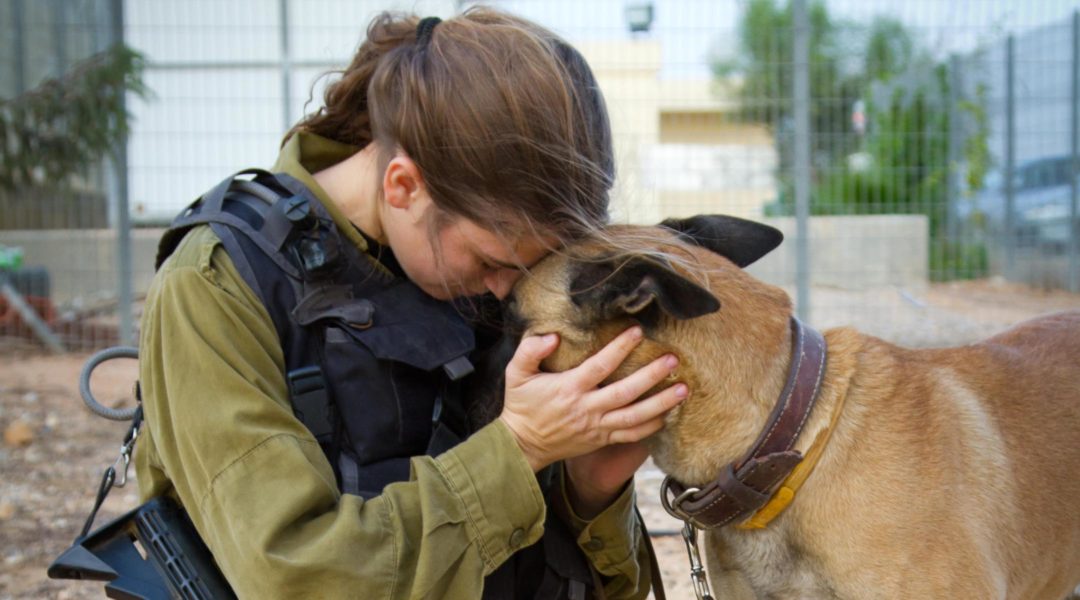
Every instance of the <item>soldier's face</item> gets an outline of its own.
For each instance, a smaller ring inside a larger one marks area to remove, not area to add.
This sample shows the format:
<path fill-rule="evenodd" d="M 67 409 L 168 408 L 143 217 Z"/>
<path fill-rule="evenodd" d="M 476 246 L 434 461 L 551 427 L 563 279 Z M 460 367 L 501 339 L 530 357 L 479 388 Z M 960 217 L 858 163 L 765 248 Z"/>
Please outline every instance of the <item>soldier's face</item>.
<path fill-rule="evenodd" d="M 523 269 L 533 265 L 546 255 L 552 246 L 551 241 L 536 237 L 511 238 L 483 228 L 473 222 L 463 218 L 444 219 L 432 226 L 431 220 L 436 218 L 437 210 L 428 198 L 420 198 L 415 201 L 428 205 L 422 208 L 422 217 L 408 222 L 398 222 L 386 230 L 396 258 L 408 277 L 429 295 L 444 300 L 456 297 L 478 295 L 489 292 L 503 299 L 523 273 Z"/>

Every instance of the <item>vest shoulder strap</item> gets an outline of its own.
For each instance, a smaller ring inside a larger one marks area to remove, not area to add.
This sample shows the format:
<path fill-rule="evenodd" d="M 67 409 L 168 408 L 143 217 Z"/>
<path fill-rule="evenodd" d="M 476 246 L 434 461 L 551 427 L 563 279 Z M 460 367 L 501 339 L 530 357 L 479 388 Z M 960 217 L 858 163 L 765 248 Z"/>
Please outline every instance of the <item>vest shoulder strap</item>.
<path fill-rule="evenodd" d="M 302 184 L 287 176 L 250 168 L 225 179 L 186 208 L 172 223 L 159 244 L 156 267 L 160 267 L 190 229 L 203 224 L 208 224 L 219 238 L 244 281 L 255 293 L 272 318 L 286 357 L 286 376 L 293 412 L 322 444 L 331 444 L 334 430 L 332 405 L 320 364 L 311 364 L 312 357 L 319 355 L 309 351 L 310 334 L 302 325 L 293 323 L 292 312 L 305 292 L 310 293 L 328 285 L 325 278 L 312 276 L 314 271 L 330 267 L 326 262 L 340 258 L 335 251 L 326 251 L 327 242 L 315 236 L 318 248 L 302 242 L 312 240 L 304 234 L 319 228 L 318 200 L 308 197 Z M 338 245 L 335 239 L 330 245 L 336 250 Z"/>

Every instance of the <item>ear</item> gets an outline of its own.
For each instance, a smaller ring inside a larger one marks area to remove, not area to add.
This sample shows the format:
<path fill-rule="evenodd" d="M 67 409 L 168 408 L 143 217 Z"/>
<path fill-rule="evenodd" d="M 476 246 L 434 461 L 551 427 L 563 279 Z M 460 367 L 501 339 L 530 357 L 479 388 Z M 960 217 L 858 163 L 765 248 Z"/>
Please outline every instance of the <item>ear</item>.
<path fill-rule="evenodd" d="M 389 205 L 395 208 L 410 208 L 417 200 L 417 192 L 423 190 L 423 180 L 418 167 L 412 159 L 405 155 L 400 153 L 389 161 L 385 170 L 382 184 L 384 197 Z"/>
<path fill-rule="evenodd" d="M 596 309 L 602 319 L 628 315 L 632 315 L 648 323 L 657 320 L 660 311 L 676 319 L 690 319 L 717 311 L 720 307 L 720 302 L 712 293 L 654 259 L 642 257 L 634 257 L 616 262 L 579 263 L 571 279 L 570 290 L 572 300 L 576 305 Z"/>
<path fill-rule="evenodd" d="M 676 231 L 683 240 L 708 249 L 729 259 L 741 268 L 750 265 L 778 246 L 783 241 L 783 234 L 778 230 L 768 225 L 725 215 L 700 215 L 684 219 L 666 219 L 659 225 Z"/>

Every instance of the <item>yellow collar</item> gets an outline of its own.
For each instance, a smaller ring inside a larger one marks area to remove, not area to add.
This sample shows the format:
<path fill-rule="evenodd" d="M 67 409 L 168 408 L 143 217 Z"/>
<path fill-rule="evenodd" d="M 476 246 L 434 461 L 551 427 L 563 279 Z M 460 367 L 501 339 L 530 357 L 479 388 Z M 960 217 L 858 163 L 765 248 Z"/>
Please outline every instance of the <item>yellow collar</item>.
<path fill-rule="evenodd" d="M 797 492 L 815 468 L 835 427 L 844 405 L 847 394 L 845 389 L 839 396 L 832 413 L 829 424 L 817 434 L 813 443 L 806 453 L 802 461 L 797 465 L 783 482 L 767 503 L 744 522 L 736 525 L 736 529 L 747 530 L 763 529 L 784 510 L 791 504 Z"/>

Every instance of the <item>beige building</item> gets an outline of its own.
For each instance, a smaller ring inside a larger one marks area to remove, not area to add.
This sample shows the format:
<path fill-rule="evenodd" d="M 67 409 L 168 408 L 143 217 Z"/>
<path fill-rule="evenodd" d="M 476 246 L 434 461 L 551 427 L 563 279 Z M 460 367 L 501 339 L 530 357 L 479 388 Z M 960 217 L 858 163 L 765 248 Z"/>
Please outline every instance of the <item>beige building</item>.
<path fill-rule="evenodd" d="M 722 213 L 760 219 L 764 205 L 777 197 L 774 176 L 778 161 L 771 133 L 761 124 L 741 122 L 734 118 L 736 106 L 731 89 L 709 80 L 668 80 L 660 77 L 662 47 L 653 40 L 628 40 L 577 44 L 592 65 L 608 103 L 616 145 L 618 176 L 614 212 L 615 219 L 649 224 L 669 216 L 684 216 L 702 213 Z"/>

